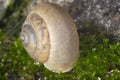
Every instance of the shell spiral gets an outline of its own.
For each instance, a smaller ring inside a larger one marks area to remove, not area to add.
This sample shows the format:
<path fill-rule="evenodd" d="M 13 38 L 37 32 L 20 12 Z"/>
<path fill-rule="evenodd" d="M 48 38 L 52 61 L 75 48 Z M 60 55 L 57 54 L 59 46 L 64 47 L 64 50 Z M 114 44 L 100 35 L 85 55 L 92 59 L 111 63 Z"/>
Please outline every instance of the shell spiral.
<path fill-rule="evenodd" d="M 76 62 L 79 56 L 79 41 L 76 27 L 72 19 L 65 9 L 62 8 L 54 4 L 50 3 L 44 3 L 39 6 L 38 6 L 30 12 L 25 21 L 22 27 L 21 33 L 20 36 L 22 42 L 26 50 L 31 57 L 35 60 L 41 63 L 43 63 L 46 68 L 52 71 L 57 73 L 60 72 L 66 72 L 72 69 Z"/>

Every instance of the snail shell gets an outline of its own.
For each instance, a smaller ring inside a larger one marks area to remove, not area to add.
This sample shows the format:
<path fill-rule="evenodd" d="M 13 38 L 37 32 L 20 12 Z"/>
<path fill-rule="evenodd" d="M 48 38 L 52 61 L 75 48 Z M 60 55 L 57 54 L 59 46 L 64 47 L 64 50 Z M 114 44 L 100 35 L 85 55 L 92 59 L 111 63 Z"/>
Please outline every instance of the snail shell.
<path fill-rule="evenodd" d="M 79 56 L 79 41 L 76 27 L 72 19 L 68 13 L 62 8 L 54 4 L 50 3 L 44 3 L 39 6 L 38 6 L 30 12 L 25 21 L 22 27 L 22 30 L 20 35 L 22 43 L 29 54 L 33 59 L 41 63 L 43 63 L 46 68 L 52 71 L 57 73 L 62 72 L 66 72 L 71 70 L 75 64 Z"/>

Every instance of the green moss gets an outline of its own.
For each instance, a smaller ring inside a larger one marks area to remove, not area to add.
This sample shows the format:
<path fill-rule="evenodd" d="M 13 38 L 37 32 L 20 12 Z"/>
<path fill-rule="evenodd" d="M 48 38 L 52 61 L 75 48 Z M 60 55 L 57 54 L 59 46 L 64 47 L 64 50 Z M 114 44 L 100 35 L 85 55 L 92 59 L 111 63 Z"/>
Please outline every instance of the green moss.
<path fill-rule="evenodd" d="M 12 44 L 8 46 L 8 53 L 7 51 L 3 51 L 3 54 L 1 54 L 0 68 L 1 73 L 0 74 L 0 79 L 5 80 L 3 79 L 8 79 L 10 75 L 12 75 L 16 74 L 16 77 L 19 78 L 23 78 L 31 80 L 34 78 L 38 79 L 39 78 L 43 79 L 43 80 L 47 78 L 49 80 L 60 80 L 67 79 L 76 80 L 74 79 L 80 80 L 78 79 L 85 80 L 95 80 L 99 77 L 103 79 L 108 80 L 119 79 L 120 74 L 119 69 L 120 71 L 120 58 L 119 60 L 120 54 L 120 44 L 119 42 L 109 43 L 109 39 L 105 38 L 104 37 L 101 43 L 97 43 L 100 41 L 95 38 L 96 37 L 90 36 L 81 36 L 80 41 L 80 56 L 79 60 L 73 69 L 73 70 L 67 73 L 62 74 L 62 73 L 59 74 L 53 73 L 48 70 L 41 64 L 36 64 L 36 62 L 31 59 L 24 49 L 19 38 L 15 40 Z M 14 80 L 14 77 L 13 78 Z"/>

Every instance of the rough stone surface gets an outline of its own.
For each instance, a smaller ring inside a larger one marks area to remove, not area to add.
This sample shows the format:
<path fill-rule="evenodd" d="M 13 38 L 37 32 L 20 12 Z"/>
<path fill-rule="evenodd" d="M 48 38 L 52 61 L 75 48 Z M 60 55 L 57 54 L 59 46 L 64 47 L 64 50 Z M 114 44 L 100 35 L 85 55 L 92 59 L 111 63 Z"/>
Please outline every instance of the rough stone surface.
<path fill-rule="evenodd" d="M 3 17 L 7 7 L 9 5 L 10 1 L 11 0 L 0 0 L 0 19 Z"/>
<path fill-rule="evenodd" d="M 68 9 L 70 10 L 68 11 L 72 12 L 71 14 L 73 17 L 77 25 L 78 29 L 83 28 L 86 23 L 87 22 L 93 23 L 91 24 L 97 27 L 101 27 L 102 28 L 103 26 L 103 30 L 101 31 L 105 31 L 108 35 L 119 35 L 120 33 L 120 0 L 76 0 L 68 7 L 72 7 Z"/>
<path fill-rule="evenodd" d="M 78 31 L 81 31 L 85 26 L 87 22 L 88 24 L 88 22 L 92 24 L 93 28 L 97 27 L 98 28 L 99 28 L 101 33 L 104 32 L 109 35 L 118 36 L 120 36 L 120 0 L 36 0 L 35 2 L 35 0 L 32 2 L 32 6 L 38 4 L 39 4 L 43 2 L 51 2 L 59 5 L 67 9 L 73 18 L 75 22 L 78 29 Z"/>

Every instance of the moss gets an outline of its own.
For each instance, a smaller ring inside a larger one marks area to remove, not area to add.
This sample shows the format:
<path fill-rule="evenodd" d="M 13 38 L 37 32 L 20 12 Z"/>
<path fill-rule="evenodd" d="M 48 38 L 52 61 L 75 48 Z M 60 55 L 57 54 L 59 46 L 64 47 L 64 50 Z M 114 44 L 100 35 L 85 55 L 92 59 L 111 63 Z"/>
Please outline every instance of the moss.
<path fill-rule="evenodd" d="M 59 74 L 53 73 L 46 69 L 43 65 L 39 64 L 39 65 L 29 57 L 29 56 L 24 49 L 19 38 L 15 39 L 13 43 L 8 45 L 7 46 L 7 52 L 4 47 L 0 47 L 0 49 L 4 49 L 4 50 L 0 56 L 1 61 L 0 62 L 1 65 L 0 68 L 1 73 L 0 74 L 2 80 L 7 79 L 11 76 L 13 76 L 15 75 L 17 78 L 18 79 L 22 78 L 31 80 L 34 78 L 37 80 L 39 78 L 45 80 L 43 79 L 53 80 L 57 79 L 58 80 L 69 79 L 73 80 L 78 79 L 86 80 L 90 79 L 91 80 L 95 80 L 99 77 L 103 79 L 110 80 L 115 79 L 119 79 L 120 74 L 119 69 L 120 71 L 120 58 L 119 60 L 120 54 L 120 44 L 119 42 L 109 43 L 109 39 L 105 38 L 104 37 L 101 43 L 99 43 L 99 40 L 92 36 L 81 36 L 80 41 L 80 56 L 79 60 L 73 70 L 67 73 L 62 74 L 62 73 Z M 16 79 L 14 77 L 10 80 Z"/>

